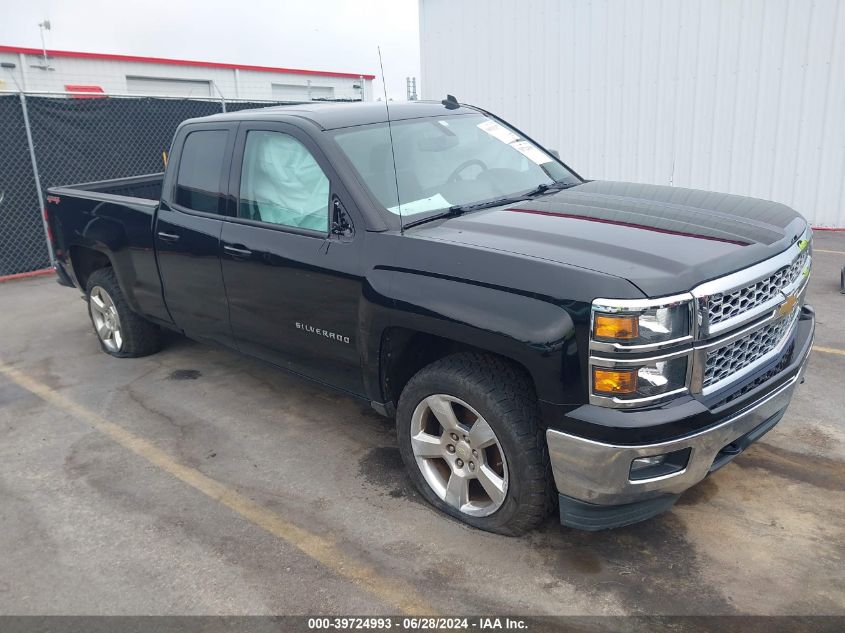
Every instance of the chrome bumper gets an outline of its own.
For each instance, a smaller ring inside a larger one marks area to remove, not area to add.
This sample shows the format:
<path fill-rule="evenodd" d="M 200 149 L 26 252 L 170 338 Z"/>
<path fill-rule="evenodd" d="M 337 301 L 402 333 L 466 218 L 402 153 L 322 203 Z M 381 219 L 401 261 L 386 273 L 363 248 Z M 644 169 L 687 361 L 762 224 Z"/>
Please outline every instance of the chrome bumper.
<path fill-rule="evenodd" d="M 812 343 L 812 335 L 804 348 L 799 370 L 787 382 L 738 413 L 707 429 L 684 437 L 660 443 L 631 446 L 620 446 L 598 442 L 551 429 L 546 434 L 555 483 L 560 494 L 592 504 L 610 506 L 631 503 L 663 495 L 678 494 L 705 478 L 722 450 L 731 443 L 750 433 L 785 410 L 804 372 Z M 636 458 L 663 454 L 687 449 L 691 449 L 687 464 L 681 471 L 648 479 L 630 480 L 631 463 Z"/>

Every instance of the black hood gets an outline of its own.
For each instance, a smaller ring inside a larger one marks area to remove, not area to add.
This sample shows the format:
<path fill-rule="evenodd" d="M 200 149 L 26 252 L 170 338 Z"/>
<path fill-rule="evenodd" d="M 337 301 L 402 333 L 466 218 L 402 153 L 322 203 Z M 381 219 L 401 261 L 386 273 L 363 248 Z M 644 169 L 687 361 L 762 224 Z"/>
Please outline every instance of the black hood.
<path fill-rule="evenodd" d="M 783 251 L 803 233 L 808 223 L 798 214 L 783 204 L 733 195 L 662 186 L 600 181 L 592 181 L 550 195 L 506 206 L 484 210 L 422 226 L 413 231 L 419 236 L 540 258 L 598 271 L 627 279 L 649 296 L 655 297 L 684 292 L 703 282 L 749 266 Z"/>

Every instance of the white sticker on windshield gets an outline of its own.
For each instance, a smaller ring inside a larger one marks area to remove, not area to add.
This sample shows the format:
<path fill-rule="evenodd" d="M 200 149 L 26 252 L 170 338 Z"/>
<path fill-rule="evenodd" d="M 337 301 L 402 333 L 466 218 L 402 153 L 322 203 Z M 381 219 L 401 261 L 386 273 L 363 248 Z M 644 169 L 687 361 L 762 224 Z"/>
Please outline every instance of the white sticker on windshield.
<path fill-rule="evenodd" d="M 518 141 L 519 137 L 511 131 L 495 121 L 491 120 L 487 120 L 477 125 L 478 128 L 497 139 L 506 144 L 510 144 Z"/>
<path fill-rule="evenodd" d="M 438 193 L 433 196 L 401 204 L 401 205 L 388 208 L 389 211 L 395 214 L 413 214 L 431 210 L 447 208 L 452 205 L 440 194 Z"/>
<path fill-rule="evenodd" d="M 511 146 L 537 165 L 541 165 L 551 161 L 551 158 L 549 157 L 542 151 L 528 141 L 523 140 L 511 143 Z"/>

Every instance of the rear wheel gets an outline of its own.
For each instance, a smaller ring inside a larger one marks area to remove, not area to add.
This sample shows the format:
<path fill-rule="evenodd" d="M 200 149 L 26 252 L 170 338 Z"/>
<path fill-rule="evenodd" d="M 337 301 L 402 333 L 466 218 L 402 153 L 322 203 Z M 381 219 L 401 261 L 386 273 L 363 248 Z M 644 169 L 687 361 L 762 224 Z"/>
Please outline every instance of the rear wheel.
<path fill-rule="evenodd" d="M 413 481 L 424 497 L 437 508 L 475 527 L 507 535 L 518 535 L 535 527 L 550 513 L 554 499 L 545 440 L 537 425 L 537 404 L 530 382 L 518 368 L 496 357 L 466 352 L 445 358 L 424 368 L 411 379 L 401 394 L 397 415 L 397 428 L 400 451 Z"/>
<path fill-rule="evenodd" d="M 98 269 L 90 275 L 87 284 L 87 294 L 89 314 L 103 351 L 115 357 L 138 357 L 152 354 L 160 349 L 160 329 L 130 309 L 111 267 Z"/>

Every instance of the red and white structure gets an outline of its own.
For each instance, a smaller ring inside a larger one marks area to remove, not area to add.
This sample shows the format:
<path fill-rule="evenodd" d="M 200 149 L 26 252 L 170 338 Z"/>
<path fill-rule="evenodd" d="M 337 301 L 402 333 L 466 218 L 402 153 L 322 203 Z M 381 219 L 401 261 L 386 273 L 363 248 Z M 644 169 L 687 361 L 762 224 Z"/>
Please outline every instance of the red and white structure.
<path fill-rule="evenodd" d="M 182 97 L 256 101 L 267 100 L 372 100 L 372 74 L 340 72 L 124 55 L 53 50 L 44 51 L 40 49 L 0 45 L 0 62 L 7 66 L 0 74 L 0 91 L 17 91 L 88 96 L 99 94 Z"/>

